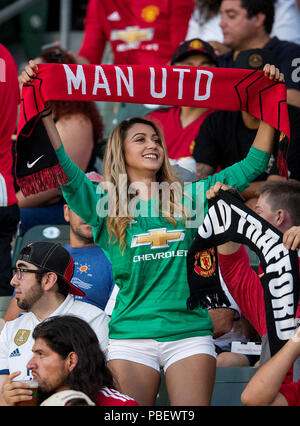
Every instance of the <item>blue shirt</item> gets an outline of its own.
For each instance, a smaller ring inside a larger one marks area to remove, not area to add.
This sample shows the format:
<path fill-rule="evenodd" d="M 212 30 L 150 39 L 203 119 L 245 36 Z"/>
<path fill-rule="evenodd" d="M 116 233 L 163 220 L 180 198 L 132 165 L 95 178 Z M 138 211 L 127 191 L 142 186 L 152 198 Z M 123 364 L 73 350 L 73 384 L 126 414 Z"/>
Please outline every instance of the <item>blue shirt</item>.
<path fill-rule="evenodd" d="M 75 299 L 82 299 L 86 302 L 94 305 L 104 310 L 113 288 L 114 284 L 112 277 L 111 263 L 110 262 L 100 247 L 95 245 L 84 247 L 71 247 L 69 244 L 64 247 L 70 252 L 74 259 L 74 273 L 71 282 L 85 292 L 86 296 L 83 298 L 75 295 Z"/>

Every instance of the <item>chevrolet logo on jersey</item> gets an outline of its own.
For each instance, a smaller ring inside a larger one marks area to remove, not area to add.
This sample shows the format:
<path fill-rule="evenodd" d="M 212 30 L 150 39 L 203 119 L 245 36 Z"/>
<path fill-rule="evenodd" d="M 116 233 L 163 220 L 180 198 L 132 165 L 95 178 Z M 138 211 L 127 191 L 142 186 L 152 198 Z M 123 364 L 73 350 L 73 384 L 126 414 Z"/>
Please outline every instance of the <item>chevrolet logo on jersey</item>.
<path fill-rule="evenodd" d="M 150 230 L 145 234 L 134 235 L 132 239 L 131 247 L 136 247 L 146 245 L 150 245 L 152 249 L 169 247 L 171 242 L 179 241 L 183 241 L 185 236 L 185 230 L 177 230 L 169 231 L 165 228 Z"/>
<path fill-rule="evenodd" d="M 137 26 L 133 26 L 131 27 L 127 27 L 123 30 L 113 30 L 111 33 L 111 40 L 121 40 L 128 43 L 138 43 L 144 41 L 151 40 L 153 37 L 153 29 L 149 28 L 150 29 L 142 29 Z"/>

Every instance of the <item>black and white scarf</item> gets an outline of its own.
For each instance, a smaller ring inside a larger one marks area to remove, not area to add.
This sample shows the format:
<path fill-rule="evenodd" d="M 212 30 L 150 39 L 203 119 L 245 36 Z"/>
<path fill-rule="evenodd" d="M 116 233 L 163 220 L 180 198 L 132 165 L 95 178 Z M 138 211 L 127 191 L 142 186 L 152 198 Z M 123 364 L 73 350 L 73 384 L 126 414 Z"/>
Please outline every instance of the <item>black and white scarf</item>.
<path fill-rule="evenodd" d="M 209 202 L 209 209 L 188 253 L 187 260 L 188 278 L 190 289 L 190 297 L 187 302 L 188 309 L 192 309 L 198 306 L 208 308 L 213 298 L 213 307 L 217 306 L 220 300 L 223 304 L 222 289 L 218 278 L 217 255 L 212 248 L 230 241 L 248 245 L 259 257 L 264 274 L 260 281 L 263 287 L 266 316 L 266 321 L 270 344 L 271 355 L 275 354 L 294 333 L 295 327 L 295 317 L 299 296 L 299 269 L 298 256 L 296 251 L 287 250 L 282 243 L 282 233 L 243 204 L 241 200 L 228 191 L 220 191 L 218 196 Z M 203 258 L 202 264 L 208 273 L 199 272 L 199 260 Z M 215 268 L 207 267 L 215 263 Z M 214 273 L 210 273 L 211 269 L 215 269 Z M 205 253 L 211 252 L 210 256 Z"/>

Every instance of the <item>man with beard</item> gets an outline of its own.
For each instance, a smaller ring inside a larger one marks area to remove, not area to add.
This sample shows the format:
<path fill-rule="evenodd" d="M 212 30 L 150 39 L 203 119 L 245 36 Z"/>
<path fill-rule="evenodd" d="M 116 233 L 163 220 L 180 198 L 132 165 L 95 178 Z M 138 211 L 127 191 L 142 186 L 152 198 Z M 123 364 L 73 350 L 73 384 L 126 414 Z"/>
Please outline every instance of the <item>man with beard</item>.
<path fill-rule="evenodd" d="M 31 371 L 33 378 L 38 382 L 37 405 L 45 405 L 47 397 L 47 405 L 55 405 L 55 394 L 58 398 L 60 393 L 72 389 L 83 393 L 87 396 L 98 406 L 134 406 L 138 405 L 134 400 L 126 395 L 121 394 L 116 390 L 112 374 L 107 367 L 104 354 L 100 348 L 97 336 L 88 323 L 80 318 L 70 315 L 64 315 L 49 318 L 36 326 L 33 332 L 34 343 L 32 349 L 31 358 L 27 364 L 27 368 Z M 23 405 L 32 399 L 32 392 L 26 383 L 12 380 L 19 376 L 17 371 L 8 377 L 3 387 L 0 404 L 6 406 Z"/>
<path fill-rule="evenodd" d="M 296 107 L 300 107 L 299 61 L 300 53 L 300 45 L 289 41 L 279 39 L 270 35 L 272 30 L 274 18 L 274 1 L 266 0 L 222 0 L 220 8 L 221 18 L 220 26 L 224 36 L 223 44 L 231 50 L 218 57 L 219 67 L 231 68 L 239 52 L 250 49 L 254 49 L 261 48 L 270 50 L 276 56 L 278 67 L 285 77 L 285 82 L 287 89 L 287 103 Z"/>
<path fill-rule="evenodd" d="M 5 381 L 8 375 L 17 371 L 21 372 L 20 379 L 30 379 L 31 375 L 26 365 L 32 355 L 33 338 L 32 333 L 36 325 L 49 317 L 60 315 L 74 315 L 80 317 L 89 323 L 96 333 L 102 350 L 106 350 L 108 343 L 108 326 L 109 318 L 102 310 L 92 305 L 75 299 L 72 295 L 84 296 L 83 292 L 71 283 L 74 267 L 74 260 L 68 251 L 59 244 L 46 242 L 35 242 L 22 249 L 19 255 L 11 284 L 15 290 L 15 297 L 19 308 L 28 311 L 16 319 L 6 323 L 0 335 L 0 388 Z"/>
<path fill-rule="evenodd" d="M 111 264 L 100 247 L 96 246 L 93 241 L 92 228 L 88 225 L 65 204 L 64 207 L 64 217 L 66 221 L 70 223 L 70 244 L 64 247 L 71 253 L 74 260 L 74 274 L 72 278 L 72 283 L 83 290 L 85 294 L 83 301 L 89 303 L 103 310 L 104 310 L 114 287 L 114 283 L 112 277 Z M 11 302 L 3 319 L 5 321 L 10 321 L 18 317 L 23 311 L 18 307 L 15 296 Z M 82 296 L 75 296 L 76 299 L 82 299 Z"/>
<path fill-rule="evenodd" d="M 65 247 L 71 254 L 74 259 L 74 275 L 72 279 L 72 283 L 83 290 L 85 293 L 84 301 L 92 304 L 104 310 L 112 291 L 114 284 L 112 278 L 111 264 L 101 248 L 95 245 L 93 239 L 92 228 L 88 225 L 75 213 L 65 203 L 64 208 L 64 216 L 66 221 L 70 223 L 70 244 Z"/>

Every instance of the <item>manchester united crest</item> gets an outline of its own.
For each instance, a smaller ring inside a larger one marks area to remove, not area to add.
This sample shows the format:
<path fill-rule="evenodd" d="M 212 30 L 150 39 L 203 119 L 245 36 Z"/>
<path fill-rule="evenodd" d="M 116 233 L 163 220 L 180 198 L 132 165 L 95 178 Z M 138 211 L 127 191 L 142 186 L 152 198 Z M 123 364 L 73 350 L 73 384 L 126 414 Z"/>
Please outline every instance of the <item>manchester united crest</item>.
<path fill-rule="evenodd" d="M 283 132 L 280 133 L 279 142 L 282 142 L 286 136 Z"/>
<path fill-rule="evenodd" d="M 154 5 L 149 5 L 143 9 L 141 15 L 144 21 L 150 23 L 154 22 L 160 13 L 160 11 L 158 7 Z"/>
<path fill-rule="evenodd" d="M 213 248 L 212 248 L 199 252 L 195 253 L 194 271 L 199 275 L 203 277 L 208 277 L 212 276 L 215 271 L 216 266 L 216 262 L 215 253 Z"/>
<path fill-rule="evenodd" d="M 26 329 L 19 329 L 16 334 L 14 338 L 14 343 L 18 346 L 20 346 L 26 343 L 30 335 L 31 331 Z"/>
<path fill-rule="evenodd" d="M 190 153 L 193 154 L 193 153 L 195 146 L 195 140 L 193 140 L 190 145 L 189 148 Z"/>
<path fill-rule="evenodd" d="M 203 44 L 200 40 L 194 40 L 189 43 L 189 47 L 195 49 L 199 49 L 203 48 L 204 45 Z"/>

